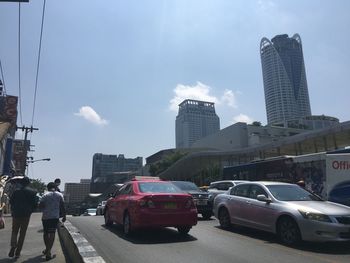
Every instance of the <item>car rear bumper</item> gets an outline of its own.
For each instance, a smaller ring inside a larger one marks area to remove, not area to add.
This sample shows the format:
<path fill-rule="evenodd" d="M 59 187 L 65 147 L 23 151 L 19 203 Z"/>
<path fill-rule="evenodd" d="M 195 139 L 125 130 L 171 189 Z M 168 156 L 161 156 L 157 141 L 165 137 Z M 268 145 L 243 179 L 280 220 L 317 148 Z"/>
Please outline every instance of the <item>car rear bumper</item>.
<path fill-rule="evenodd" d="M 319 222 L 315 221 L 303 220 L 299 227 L 301 231 L 302 239 L 306 241 L 326 242 L 329 241 L 350 241 L 350 225 L 346 225 L 335 223 L 331 223 Z"/>
<path fill-rule="evenodd" d="M 195 206 L 197 207 L 197 210 L 199 214 L 204 213 L 210 212 L 212 213 L 213 206 L 209 203 L 207 203 L 209 204 L 204 206 L 199 205 Z"/>
<path fill-rule="evenodd" d="M 174 212 L 169 211 L 165 212 L 153 211 L 150 209 L 142 209 L 133 217 L 131 218 L 132 222 L 133 228 L 150 227 L 171 227 L 188 226 L 192 226 L 197 224 L 197 210 L 193 209 L 186 211 L 172 211 Z"/>

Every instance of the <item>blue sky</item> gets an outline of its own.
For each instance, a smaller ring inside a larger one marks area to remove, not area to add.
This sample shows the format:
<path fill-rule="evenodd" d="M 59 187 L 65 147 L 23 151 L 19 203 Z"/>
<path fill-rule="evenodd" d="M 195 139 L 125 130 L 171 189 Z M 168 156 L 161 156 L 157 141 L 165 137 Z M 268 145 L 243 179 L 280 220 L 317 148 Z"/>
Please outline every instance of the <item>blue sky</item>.
<path fill-rule="evenodd" d="M 80 178 L 91 178 L 92 155 L 97 152 L 108 154 L 125 154 L 126 158 L 147 157 L 160 150 L 175 147 L 175 121 L 178 103 L 187 98 L 213 101 L 223 128 L 238 121 L 260 121 L 266 125 L 266 116 L 259 49 L 260 39 L 264 37 L 271 38 L 278 34 L 301 34 L 312 113 L 316 115 L 323 114 L 337 117 L 342 121 L 350 120 L 349 99 L 350 67 L 349 31 L 350 25 L 350 1 L 345 0 L 321 1 L 307 0 L 280 1 L 226 0 L 169 0 L 129 1 L 111 0 L 99 1 L 65 0 L 57 1 L 47 0 L 34 125 L 40 129 L 31 135 L 34 159 L 51 158 L 51 162 L 38 162 L 30 165 L 29 176 L 48 182 L 58 177 L 64 182 L 78 182 Z M 32 1 L 21 5 L 21 92 L 22 124 L 19 119 L 17 124 L 30 126 L 31 122 L 41 18 L 43 0 Z M 18 3 L 0 3 L 0 54 L 7 94 L 18 96 Z M 18 133 L 16 138 L 21 138 L 23 134 Z"/>

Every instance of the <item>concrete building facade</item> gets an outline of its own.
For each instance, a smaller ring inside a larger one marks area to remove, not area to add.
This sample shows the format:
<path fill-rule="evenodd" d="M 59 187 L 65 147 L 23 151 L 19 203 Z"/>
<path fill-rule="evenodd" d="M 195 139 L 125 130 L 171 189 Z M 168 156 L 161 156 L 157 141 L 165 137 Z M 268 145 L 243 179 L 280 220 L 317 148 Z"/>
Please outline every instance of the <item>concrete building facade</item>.
<path fill-rule="evenodd" d="M 90 191 L 90 184 L 91 180 L 89 179 L 82 179 L 81 178 L 80 183 L 65 183 L 64 190 L 64 198 L 66 203 L 69 204 L 79 203 L 83 202 L 85 198 L 89 195 Z"/>
<path fill-rule="evenodd" d="M 322 129 L 329 127 L 334 126 L 339 124 L 339 119 L 334 117 L 322 115 L 311 115 L 313 116 L 308 116 L 295 120 L 288 121 L 288 127 L 300 127 L 311 130 Z"/>
<path fill-rule="evenodd" d="M 260 51 L 264 86 L 265 100 L 267 116 L 267 121 L 268 125 L 283 125 L 287 128 L 287 121 L 292 120 L 299 119 L 303 117 L 311 115 L 311 110 L 303 55 L 302 44 L 300 36 L 296 34 L 291 38 L 286 34 L 274 36 L 271 41 L 265 37 L 261 40 L 260 47 Z"/>
<path fill-rule="evenodd" d="M 176 119 L 176 148 L 186 148 L 190 147 L 196 141 L 207 136 L 215 133 L 220 130 L 220 121 L 215 111 L 214 103 L 187 99 L 182 102 L 179 106 L 179 110 Z"/>
<path fill-rule="evenodd" d="M 214 134 L 197 141 L 191 147 L 200 148 L 204 148 L 204 147 L 222 151 L 242 149 L 249 147 L 270 143 L 281 139 L 287 137 L 302 133 L 306 131 L 302 129 L 288 128 L 279 127 L 271 126 L 259 126 L 251 125 L 241 122 L 239 122 L 225 128 Z"/>
<path fill-rule="evenodd" d="M 103 192 L 108 185 L 115 183 L 119 183 L 121 179 L 120 178 L 126 174 L 125 178 L 129 178 L 129 175 L 136 172 L 142 168 L 143 162 L 143 157 L 129 158 L 125 158 L 124 154 L 114 155 L 108 155 L 100 153 L 95 153 L 93 157 L 92 173 L 91 184 L 91 192 L 94 193 L 99 192 Z"/>

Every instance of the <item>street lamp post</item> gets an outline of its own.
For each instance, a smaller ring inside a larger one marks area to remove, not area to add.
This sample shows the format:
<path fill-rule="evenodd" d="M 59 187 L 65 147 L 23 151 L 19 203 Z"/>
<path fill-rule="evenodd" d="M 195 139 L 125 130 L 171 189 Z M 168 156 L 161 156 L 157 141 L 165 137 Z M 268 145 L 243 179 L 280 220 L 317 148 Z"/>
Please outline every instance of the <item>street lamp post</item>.
<path fill-rule="evenodd" d="M 30 163 L 34 163 L 40 161 L 48 161 L 52 160 L 49 158 L 45 158 L 41 159 L 33 160 L 33 157 L 27 157 L 28 161 L 27 159 L 26 165 L 26 169 L 27 167 L 26 172 L 27 176 L 28 176 L 29 166 Z"/>
<path fill-rule="evenodd" d="M 42 159 L 32 160 L 28 160 L 27 163 L 32 163 L 40 161 L 49 161 L 52 159 L 48 158 L 44 158 Z"/>

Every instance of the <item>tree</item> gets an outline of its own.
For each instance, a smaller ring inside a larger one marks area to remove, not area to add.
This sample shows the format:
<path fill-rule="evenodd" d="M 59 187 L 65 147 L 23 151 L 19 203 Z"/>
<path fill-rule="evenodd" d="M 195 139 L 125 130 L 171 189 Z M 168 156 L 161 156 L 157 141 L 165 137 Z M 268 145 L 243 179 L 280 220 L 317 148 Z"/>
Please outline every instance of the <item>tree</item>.
<path fill-rule="evenodd" d="M 258 127 L 262 126 L 261 122 L 259 121 L 256 121 L 252 122 L 253 127 L 254 126 L 258 126 Z"/>
<path fill-rule="evenodd" d="M 42 195 L 46 189 L 46 184 L 40 179 L 31 179 L 31 188 L 32 188 L 37 191 L 40 195 Z"/>

